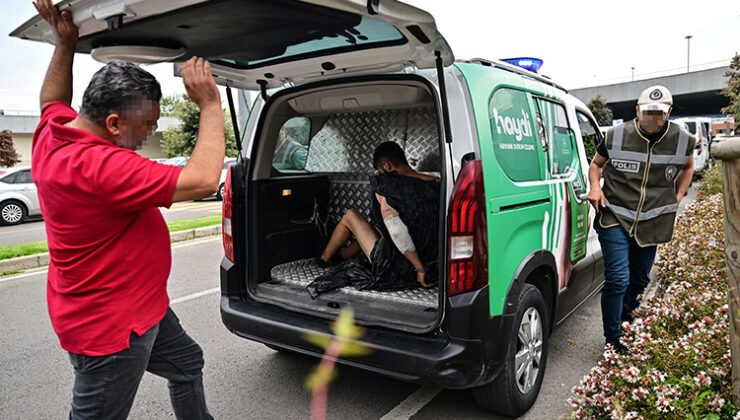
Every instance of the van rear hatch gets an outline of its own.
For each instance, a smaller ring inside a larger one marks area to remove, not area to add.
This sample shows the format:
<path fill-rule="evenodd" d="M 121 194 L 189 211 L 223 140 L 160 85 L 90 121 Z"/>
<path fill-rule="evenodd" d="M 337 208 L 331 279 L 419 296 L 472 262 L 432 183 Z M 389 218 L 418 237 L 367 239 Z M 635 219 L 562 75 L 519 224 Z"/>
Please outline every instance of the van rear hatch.
<path fill-rule="evenodd" d="M 277 87 L 345 75 L 399 71 L 406 67 L 435 68 L 435 52 L 439 52 L 446 67 L 454 61 L 452 51 L 437 30 L 432 15 L 395 0 L 207 0 L 65 0 L 57 5 L 62 10 L 70 10 L 81 32 L 76 52 L 89 53 L 101 61 L 120 59 L 136 62 L 183 62 L 191 56 L 202 56 L 212 61 L 213 72 L 220 84 L 251 90 Z M 36 15 L 9 35 L 26 39 L 54 43 L 54 36 L 48 24 Z"/>

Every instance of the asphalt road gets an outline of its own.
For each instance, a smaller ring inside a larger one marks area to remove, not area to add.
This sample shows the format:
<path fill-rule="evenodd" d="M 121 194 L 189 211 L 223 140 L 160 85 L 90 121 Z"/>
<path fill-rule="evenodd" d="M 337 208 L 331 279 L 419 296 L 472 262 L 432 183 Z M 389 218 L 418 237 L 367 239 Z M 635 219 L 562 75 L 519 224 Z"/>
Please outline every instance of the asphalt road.
<path fill-rule="evenodd" d="M 234 336 L 223 327 L 218 310 L 218 266 L 223 253 L 219 238 L 173 245 L 173 268 L 168 287 L 173 307 L 187 330 L 203 346 L 206 362 L 204 380 L 210 409 L 217 419 L 286 419 L 309 418 L 310 396 L 302 384 L 316 362 L 309 358 L 278 353 L 262 345 Z M 0 365 L 4 367 L 0 380 L 0 419 L 54 419 L 67 417 L 73 374 L 66 354 L 60 347 L 49 322 L 45 299 L 45 270 L 0 278 Z M 376 419 L 385 418 L 443 419 L 456 418 L 484 419 L 496 418 L 477 407 L 469 391 L 445 391 L 397 381 L 355 369 L 342 367 L 329 395 L 329 419 Z M 593 298 L 554 332 L 550 339 L 550 353 L 543 389 L 536 404 L 524 418 L 529 419 L 550 419 L 567 412 L 567 400 L 571 389 L 596 362 L 602 341 L 600 328 L 598 298 Z M 147 373 L 140 387 L 130 418 L 135 419 L 173 418 L 165 381 Z"/>
<path fill-rule="evenodd" d="M 36 217 L 18 225 L 12 226 L 0 226 L 0 246 L 18 244 L 46 240 L 45 224 L 42 218 Z M 174 204 L 168 209 L 161 209 L 166 221 L 172 221 L 192 218 L 210 215 L 221 214 L 221 201 L 213 199 L 209 199 L 201 201 L 192 201 Z"/>
<path fill-rule="evenodd" d="M 173 244 L 173 266 L 168 288 L 173 308 L 188 331 L 203 347 L 206 361 L 204 381 L 210 410 L 217 419 L 298 419 L 310 417 L 310 396 L 302 384 L 317 361 L 301 356 L 278 353 L 262 345 L 234 336 L 223 327 L 219 316 L 218 267 L 222 255 L 221 238 Z M 0 278 L 0 364 L 3 368 L 0 377 L 0 419 L 54 419 L 67 417 L 73 377 L 73 373 L 66 354 L 60 347 L 49 322 L 45 299 L 45 269 Z M 491 419 L 496 417 L 477 407 L 470 391 L 451 391 L 405 383 L 356 369 L 340 366 L 338 379 L 331 385 L 328 407 L 328 419 Z M 522 419 L 555 419 L 567 414 L 570 391 L 598 361 L 603 344 L 600 317 L 599 294 L 596 294 L 554 331 L 550 338 L 550 352 L 543 386 L 536 403 Z M 147 373 L 142 382 L 129 419 L 152 419 L 173 418 L 165 380 Z M 682 207 L 696 196 L 693 187 Z"/>

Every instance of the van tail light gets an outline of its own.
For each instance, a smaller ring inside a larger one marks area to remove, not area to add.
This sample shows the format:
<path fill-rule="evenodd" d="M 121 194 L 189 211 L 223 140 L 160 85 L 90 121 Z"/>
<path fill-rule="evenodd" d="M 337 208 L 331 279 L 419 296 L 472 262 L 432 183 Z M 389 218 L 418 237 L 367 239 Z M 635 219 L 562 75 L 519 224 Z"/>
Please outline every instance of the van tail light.
<path fill-rule="evenodd" d="M 222 232 L 224 252 L 226 257 L 231 261 L 235 263 L 234 250 L 234 244 L 232 230 L 232 217 L 233 199 L 232 184 L 231 180 L 232 176 L 232 167 L 229 166 L 226 177 L 223 194 L 222 207 Z"/>
<path fill-rule="evenodd" d="M 474 160 L 463 167 L 453 189 L 448 214 L 448 256 L 447 260 L 448 286 L 448 296 L 480 289 L 488 284 L 488 248 L 487 239 L 486 208 L 481 160 Z"/>

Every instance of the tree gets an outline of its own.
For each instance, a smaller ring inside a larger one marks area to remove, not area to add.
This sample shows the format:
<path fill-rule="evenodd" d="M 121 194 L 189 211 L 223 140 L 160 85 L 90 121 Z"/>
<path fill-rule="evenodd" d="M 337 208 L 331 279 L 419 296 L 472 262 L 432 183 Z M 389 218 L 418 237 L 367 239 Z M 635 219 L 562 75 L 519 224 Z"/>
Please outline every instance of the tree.
<path fill-rule="evenodd" d="M 13 135 L 12 131 L 8 130 L 0 131 L 0 167 L 11 167 L 20 162 L 20 158 L 15 148 L 13 141 Z"/>
<path fill-rule="evenodd" d="M 606 105 L 606 100 L 599 93 L 593 98 L 591 99 L 587 105 L 593 114 L 596 119 L 596 122 L 601 126 L 606 126 L 611 125 L 613 117 L 613 113 Z"/>
<path fill-rule="evenodd" d="M 721 113 L 734 114 L 735 128 L 735 134 L 740 133 L 740 54 L 736 54 L 731 60 L 730 69 L 723 76 L 728 78 L 727 85 L 722 89 L 721 94 L 730 98 L 730 103 L 728 106 L 721 108 Z"/>
<path fill-rule="evenodd" d="M 169 127 L 163 134 L 163 138 L 161 141 L 161 147 L 169 157 L 181 155 L 189 156 L 192 152 L 195 146 L 197 138 L 199 126 L 200 109 L 186 94 L 167 96 L 162 99 L 161 106 L 162 114 L 175 116 L 180 120 L 180 124 L 176 127 Z M 237 155 L 236 143 L 230 117 L 229 111 L 224 110 L 224 126 L 226 150 L 226 156 L 233 157 Z"/>

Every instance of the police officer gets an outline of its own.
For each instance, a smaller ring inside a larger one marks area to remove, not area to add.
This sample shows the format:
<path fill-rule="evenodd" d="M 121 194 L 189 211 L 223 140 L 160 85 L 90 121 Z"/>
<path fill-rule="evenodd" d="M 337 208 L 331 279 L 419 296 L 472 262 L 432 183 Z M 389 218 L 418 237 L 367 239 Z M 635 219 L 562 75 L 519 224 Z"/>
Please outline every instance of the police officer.
<path fill-rule="evenodd" d="M 637 299 L 649 282 L 651 269 L 656 255 L 657 244 L 671 241 L 678 204 L 689 187 L 693 174 L 693 155 L 696 139 L 680 126 L 667 120 L 672 109 L 672 95 L 666 87 L 657 85 L 647 88 L 640 94 L 636 110 L 637 118 L 609 129 L 604 140 L 599 144 L 589 169 L 590 189 L 588 199 L 597 211 L 594 227 L 599 237 L 605 262 L 605 280 L 601 302 L 604 333 L 607 346 L 611 344 L 616 352 L 624 353 L 628 350 L 620 341 L 620 322 L 631 319 L 631 313 L 639 304 Z M 599 183 L 603 175 L 603 188 Z"/>

